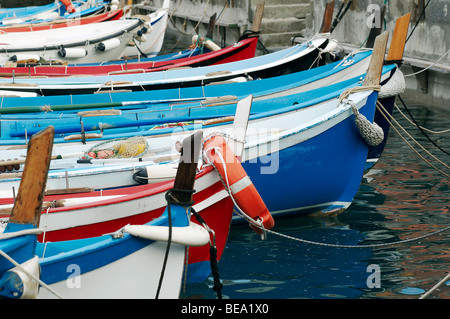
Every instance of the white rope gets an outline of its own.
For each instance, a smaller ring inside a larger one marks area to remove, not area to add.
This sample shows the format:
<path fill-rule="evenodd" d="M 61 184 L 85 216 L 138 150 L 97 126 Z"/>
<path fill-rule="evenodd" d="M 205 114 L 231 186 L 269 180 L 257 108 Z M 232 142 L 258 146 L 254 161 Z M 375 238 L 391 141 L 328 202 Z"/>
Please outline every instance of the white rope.
<path fill-rule="evenodd" d="M 429 129 L 422 126 L 418 126 L 423 130 L 426 131 L 429 133 L 436 134 L 440 134 L 449 133 L 450 131 L 450 129 L 439 131 L 434 131 Z M 415 126 L 416 126 L 400 109 L 396 103 L 394 103 L 394 105 L 399 113 L 411 124 Z"/>
<path fill-rule="evenodd" d="M 29 235 L 36 235 L 41 233 L 44 231 L 40 228 L 34 228 L 30 229 L 27 229 L 13 232 L 9 233 L 4 233 L 0 234 L 0 240 L 4 240 L 22 236 Z"/>
<path fill-rule="evenodd" d="M 424 299 L 428 296 L 435 290 L 449 279 L 450 279 L 450 274 L 449 272 L 446 276 L 433 287 L 427 292 L 418 299 Z"/>
<path fill-rule="evenodd" d="M 354 93 L 368 91 L 372 90 L 373 91 L 379 91 L 381 90 L 381 86 L 379 85 L 367 85 L 365 86 L 358 86 L 350 88 L 345 90 L 340 94 L 337 106 L 338 107 L 339 105 L 343 100 L 348 98 L 348 96 Z"/>
<path fill-rule="evenodd" d="M 347 54 L 333 69 L 335 69 L 341 65 L 342 64 L 347 63 L 347 59 L 351 57 L 352 57 L 358 53 L 368 51 L 372 51 L 372 49 L 368 48 L 360 48 L 356 49 Z"/>
<path fill-rule="evenodd" d="M 450 48 L 448 51 L 432 64 L 425 68 L 417 72 L 410 74 L 404 76 L 407 77 L 408 77 L 416 75 L 421 73 L 429 69 L 435 65 L 447 55 L 450 51 Z"/>

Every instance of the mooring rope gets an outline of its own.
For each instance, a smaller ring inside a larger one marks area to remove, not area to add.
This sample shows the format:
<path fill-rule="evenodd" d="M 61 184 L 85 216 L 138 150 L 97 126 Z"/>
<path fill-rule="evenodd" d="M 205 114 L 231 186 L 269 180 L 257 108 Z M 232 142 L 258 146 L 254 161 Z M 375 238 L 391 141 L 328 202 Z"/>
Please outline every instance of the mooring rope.
<path fill-rule="evenodd" d="M 450 129 L 443 130 L 439 131 L 435 131 L 419 125 L 420 128 L 425 131 L 432 134 L 441 134 L 450 133 Z M 400 109 L 396 103 L 394 103 L 394 105 L 397 110 L 410 124 L 415 125 L 417 125 L 407 117 Z"/>
<path fill-rule="evenodd" d="M 444 283 L 448 280 L 450 279 L 450 273 L 448 273 L 445 277 L 434 286 L 428 291 L 419 298 L 420 299 L 424 299 L 428 296 L 435 290 Z"/>
<path fill-rule="evenodd" d="M 450 51 L 450 48 L 448 51 L 437 60 L 427 67 L 422 69 L 423 70 L 417 71 L 417 72 L 405 75 L 405 77 L 410 77 L 421 73 L 425 71 L 426 71 L 431 68 L 435 65 L 447 55 Z"/>
<path fill-rule="evenodd" d="M 419 23 L 421 19 L 424 14 L 427 7 L 431 1 L 432 0 L 428 0 L 428 1 L 424 7 L 422 11 L 413 28 L 411 32 L 407 38 L 405 42 L 405 44 L 406 44 L 414 32 Z"/>
<path fill-rule="evenodd" d="M 414 125 L 417 126 L 417 127 L 426 138 L 436 147 L 444 153 L 448 155 L 450 155 L 450 153 L 445 150 L 435 143 L 425 132 L 418 123 L 417 123 L 407 107 L 405 103 L 399 95 L 398 97 L 399 99 L 405 108 L 412 120 Z"/>
<path fill-rule="evenodd" d="M 421 155 L 404 137 L 397 129 L 392 123 L 394 123 L 400 127 L 416 144 L 430 156 L 437 161 L 447 168 L 449 168 L 450 167 L 438 159 L 427 150 L 410 135 L 386 110 L 381 103 L 377 102 L 377 108 L 383 112 L 380 112 L 384 118 L 388 121 L 390 125 L 403 140 L 419 157 L 431 167 L 433 168 L 442 174 L 447 177 L 450 177 L 450 175 L 444 172 L 435 166 Z M 391 122 L 388 116 L 393 120 Z"/>
<path fill-rule="evenodd" d="M 256 226 L 259 228 L 269 233 L 292 240 L 307 244 L 329 247 L 338 248 L 380 248 L 400 245 L 419 240 L 450 230 L 450 225 L 443 228 L 433 232 L 419 236 L 398 241 L 394 242 L 374 244 L 360 245 L 333 244 L 331 243 L 318 242 L 307 240 L 281 233 L 275 231 L 270 229 L 266 229 L 260 226 Z M 238 215 L 240 214 L 235 211 Z"/>

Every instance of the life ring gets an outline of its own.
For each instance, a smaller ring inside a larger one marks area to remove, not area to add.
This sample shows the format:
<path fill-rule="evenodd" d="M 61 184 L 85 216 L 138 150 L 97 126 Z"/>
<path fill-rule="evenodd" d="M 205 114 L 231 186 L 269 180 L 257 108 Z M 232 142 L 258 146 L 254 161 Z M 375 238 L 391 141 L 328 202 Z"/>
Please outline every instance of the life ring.
<path fill-rule="evenodd" d="M 228 145 L 223 137 L 219 135 L 215 135 L 204 142 L 204 148 L 207 158 L 211 161 L 218 172 L 227 185 L 232 196 L 241 210 L 256 221 L 260 222 L 265 229 L 272 229 L 274 226 L 274 220 L 257 190 L 246 173 L 240 162 Z M 260 234 L 264 231 L 251 224 L 254 231 Z"/>
<path fill-rule="evenodd" d="M 60 2 L 62 2 L 65 6 L 66 7 L 66 11 L 70 13 L 74 13 L 76 10 L 71 1 L 69 0 L 60 0 Z"/>

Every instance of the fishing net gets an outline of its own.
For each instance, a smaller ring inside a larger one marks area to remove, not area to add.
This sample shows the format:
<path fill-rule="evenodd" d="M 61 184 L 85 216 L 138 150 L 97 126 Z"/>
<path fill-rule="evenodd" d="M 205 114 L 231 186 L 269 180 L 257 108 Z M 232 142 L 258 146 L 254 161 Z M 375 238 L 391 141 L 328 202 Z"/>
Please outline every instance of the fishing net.
<path fill-rule="evenodd" d="M 87 151 L 86 158 L 102 159 L 115 158 L 131 158 L 140 157 L 147 153 L 149 148 L 146 139 L 142 136 L 133 136 L 135 137 L 128 138 L 116 139 L 107 141 L 97 144 Z"/>

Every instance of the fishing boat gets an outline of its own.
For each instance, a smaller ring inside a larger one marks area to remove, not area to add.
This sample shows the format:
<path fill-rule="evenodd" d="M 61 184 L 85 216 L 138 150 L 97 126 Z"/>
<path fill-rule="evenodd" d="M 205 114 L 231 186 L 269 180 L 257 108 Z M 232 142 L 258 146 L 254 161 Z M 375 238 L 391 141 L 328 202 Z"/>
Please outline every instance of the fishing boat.
<path fill-rule="evenodd" d="M 96 1 L 94 4 L 87 1 L 73 1 L 67 0 L 57 1 L 57 0 L 52 3 L 46 5 L 30 7 L 10 8 L 3 9 L 0 13 L 0 24 L 2 27 L 6 27 L 29 24 L 42 23 L 63 19 L 70 19 L 79 18 L 100 13 L 104 11 L 109 7 L 109 3 L 105 3 L 102 1 Z"/>
<path fill-rule="evenodd" d="M 16 24 L 28 21 L 36 18 L 43 19 L 41 18 L 60 16 L 60 12 L 66 12 L 65 7 L 60 1 L 56 1 L 53 3 L 47 4 L 47 5 L 31 7 L 13 8 L 2 9 L 0 13 L 1 25 Z M 56 12 L 56 15 L 52 14 Z"/>
<path fill-rule="evenodd" d="M 16 268 L 1 272 L 0 284 L 2 296 L 11 298 L 28 297 L 48 298 L 52 297 L 89 298 L 178 298 L 181 286 L 186 246 L 201 246 L 210 243 L 210 234 L 202 227 L 190 224 L 190 208 L 195 175 L 197 165 L 193 160 L 197 158 L 200 147 L 195 142 L 202 133 L 198 132 L 183 142 L 183 149 L 191 149 L 190 153 L 186 152 L 187 160 L 180 161 L 173 187 L 167 194 L 163 189 L 155 191 L 166 193 L 167 208 L 163 214 L 144 225 L 126 225 L 113 234 L 82 239 L 40 244 L 31 243 L 26 245 L 37 255 L 26 262 L 29 269 L 29 263 L 34 263 L 35 272 L 40 273 L 40 283 L 46 283 L 39 291 L 35 288 L 33 293 L 24 294 L 23 285 L 15 285 L 15 278 L 25 278 L 27 273 L 21 277 Z M 8 237 L 23 199 L 25 186 L 20 187 L 18 199 L 14 206 L 12 216 L 4 234 Z M 26 202 L 30 205 L 36 204 L 33 211 L 33 218 L 39 221 L 42 196 L 35 196 L 35 200 Z M 68 284 L 71 278 L 67 273 L 68 266 L 76 264 L 79 275 L 76 280 Z M 26 163 L 38 160 L 48 166 L 50 158 L 51 146 L 44 160 L 31 154 Z M 209 209 L 208 204 L 213 206 L 222 200 L 212 197 L 211 202 L 203 204 L 205 210 Z M 215 206 L 215 213 L 221 214 L 226 209 L 220 204 Z M 45 174 L 39 184 L 42 195 L 45 187 Z M 30 182 L 29 174 L 24 174 L 25 185 Z M 35 144 L 36 136 L 30 142 L 30 150 Z M 50 127 L 42 133 L 53 132 Z M 229 216 L 233 206 L 229 205 Z"/>
<path fill-rule="evenodd" d="M 10 61 L 14 62 L 27 61 L 59 61 L 98 62 L 106 60 L 117 59 L 123 52 L 129 41 L 138 36 L 137 32 L 141 30 L 144 26 L 144 22 L 140 19 L 126 19 L 122 20 L 105 21 L 101 23 L 81 25 L 49 30 L 34 31 L 31 35 L 27 32 L 0 34 L 0 64 L 4 65 Z"/>
<path fill-rule="evenodd" d="M 100 76 L 49 78 L 24 78 L 0 79 L 0 89 L 28 92 L 33 92 L 43 95 L 59 95 L 91 93 L 108 90 L 152 90 L 166 88 L 191 87 L 219 81 L 223 81 L 239 77 L 266 78 L 308 69 L 314 64 L 321 50 L 325 48 L 328 38 L 327 36 L 319 36 L 306 43 L 265 55 L 239 61 L 217 65 L 212 65 L 187 69 L 179 69 L 148 73 L 126 74 L 118 74 L 106 76 Z"/>
<path fill-rule="evenodd" d="M 234 94 L 245 94 L 245 92 L 254 92 L 256 101 L 265 98 L 282 94 L 310 91 L 305 94 L 305 100 L 319 96 L 333 98 L 327 91 L 334 92 L 336 96 L 350 84 L 343 81 L 352 76 L 359 77 L 366 68 L 367 62 L 370 58 L 371 51 L 366 51 L 359 53 L 353 54 L 339 62 L 329 65 L 302 72 L 304 76 L 299 79 L 297 74 L 287 75 L 275 78 L 237 84 L 226 84 L 211 86 L 206 86 L 195 91 L 193 87 L 189 90 L 192 95 L 185 93 L 186 89 L 174 92 L 167 90 L 163 91 L 161 97 L 174 97 L 173 104 L 177 97 L 187 98 L 202 95 L 204 97 L 217 95 L 224 91 Z M 382 85 L 378 101 L 387 111 L 392 112 L 395 96 L 403 92 L 404 88 L 404 80 L 401 73 L 395 65 L 397 61 L 401 61 L 406 37 L 409 15 L 405 15 L 397 20 L 393 38 L 389 51 L 387 61 L 393 61 L 390 66 L 383 67 L 382 78 Z M 389 124 L 378 109 L 375 114 L 375 122 L 383 128 L 384 134 L 383 142 L 376 146 L 370 146 L 366 166 L 366 170 L 372 167 L 380 157 L 387 139 L 389 130 Z M 88 105 L 84 104 L 76 105 L 82 95 L 71 97 L 73 105 L 61 105 L 53 110 L 54 119 L 65 117 L 57 111 L 71 108 L 80 109 L 89 106 L 100 107 L 101 103 Z M 62 96 L 58 97 L 41 97 L 41 104 L 51 105 L 60 101 L 64 101 Z M 112 100 L 115 96 L 134 96 L 137 100 L 146 93 L 138 92 L 132 93 L 116 93 L 107 97 Z M 342 81 L 343 86 L 339 87 L 335 86 L 329 90 L 311 90 L 311 89 Z M 184 117 L 188 114 L 193 116 L 183 119 L 201 118 L 200 114 L 184 105 L 188 113 L 180 113 Z M 25 122 L 19 122 L 17 117 L 9 118 L 2 115 L 4 119 L 11 121 L 16 119 L 16 127 L 20 127 L 31 130 L 31 126 L 25 126 Z M 115 102 L 110 104 L 105 101 L 104 107 L 112 107 L 116 108 L 125 107 L 126 103 Z M 258 93 L 263 83 L 267 84 L 266 88 L 272 88 L 268 92 Z M 65 173 L 55 173 L 56 179 L 60 180 L 57 187 L 61 187 L 61 176 Z M 71 177 L 80 176 L 86 175 L 79 171 L 71 173 Z M 27 99 L 13 99 L 15 106 Z M 21 156 L 17 154 L 4 157 L 4 160 Z M 254 106 L 253 114 L 264 110 Z M 302 103 L 303 98 L 298 94 L 296 103 Z M 10 129 L 6 125 L 2 127 L 2 132 L 6 132 Z M 39 125 L 45 125 L 45 121 L 38 118 Z M 113 135 L 108 135 L 105 130 L 105 139 L 113 137 Z M 129 107 L 137 107 L 135 103 L 129 103 Z M 205 106 L 212 107 L 205 101 L 201 101 Z M 104 118 L 100 122 L 107 123 L 108 119 Z M 95 98 L 105 96 L 95 94 Z M 145 134 L 141 128 L 139 134 Z M 153 135 L 154 131 L 149 131 L 148 134 Z M 276 89 L 283 93 L 275 93 Z M 13 164 L 6 167 L 14 168 Z M 222 115 L 227 115 L 224 109 Z M 183 117 L 177 118 L 182 122 Z M 171 104 L 171 111 L 175 106 Z M 96 142 L 87 142 L 88 145 Z M 166 117 L 166 122 L 171 119 Z M 154 109 L 154 105 L 148 101 Z M 155 100 L 159 97 L 154 95 Z M 135 169 L 140 165 L 136 164 Z M 32 111 L 37 109 L 28 109 Z"/>
<path fill-rule="evenodd" d="M 0 28 L 2 33 L 25 32 L 37 31 L 42 30 L 52 29 L 73 26 L 83 24 L 97 23 L 105 21 L 114 20 L 120 19 L 123 15 L 123 9 L 115 9 L 117 10 L 110 11 L 103 13 L 90 16 L 82 17 L 78 19 L 70 20 L 64 19 L 60 19 L 49 22 L 45 22 L 29 24 L 23 24 L 7 26 Z"/>
<path fill-rule="evenodd" d="M 156 11 L 145 16 L 140 17 L 145 20 L 147 24 L 145 28 L 140 30 L 137 37 L 135 37 L 131 45 L 126 46 L 124 51 L 121 57 L 139 56 L 142 55 L 146 57 L 152 57 L 158 55 L 163 43 L 167 26 L 168 16 L 168 11 L 170 4 L 170 0 L 165 0 L 162 7 Z M 83 73 L 87 75 L 91 73 Z M 95 72 L 91 74 L 96 74 Z"/>
<path fill-rule="evenodd" d="M 154 43 L 152 48 L 148 47 L 146 56 L 150 56 L 142 61 L 135 59 L 133 60 L 125 59 L 96 64 L 79 64 L 70 66 L 64 65 L 34 65 L 27 62 L 24 66 L 6 67 L 0 68 L 0 74 L 4 76 L 29 77 L 37 76 L 54 77 L 60 77 L 86 75 L 102 75 L 135 74 L 153 72 L 185 67 L 196 67 L 220 64 L 243 60 L 254 57 L 258 39 L 257 37 L 244 38 L 235 44 L 216 51 L 210 51 L 202 54 L 200 49 L 194 51 L 190 50 L 185 50 L 180 53 L 173 54 L 169 54 L 164 57 L 156 57 L 162 45 L 162 41 L 155 43 L 157 37 L 162 40 L 164 29 L 161 29 L 159 35 L 157 30 L 153 29 L 151 35 L 155 37 L 155 42 L 148 38 L 145 43 Z M 127 51 L 131 48 L 142 50 L 139 45 L 136 47 L 127 47 L 126 51 L 124 55 L 128 55 Z M 163 26 L 162 21 L 158 26 Z"/>
<path fill-rule="evenodd" d="M 58 102 L 69 102 L 66 97 L 61 96 L 29 98 L 3 98 L 4 106 L 0 109 L 2 124 L 0 145 L 4 151 L 10 145 L 26 145 L 26 138 L 48 125 L 53 125 L 58 135 L 55 140 L 58 143 L 68 143 L 81 138 L 81 134 L 84 130 L 86 146 L 98 143 L 103 140 L 126 136 L 139 135 L 149 136 L 159 134 L 157 129 L 160 124 L 207 120 L 213 118 L 230 116 L 234 115 L 236 102 L 248 92 L 254 92 L 253 115 L 274 109 L 275 104 L 280 108 L 289 105 L 290 101 L 295 101 L 299 109 L 310 104 L 309 100 L 323 101 L 334 99 L 347 88 L 360 85 L 367 63 L 371 56 L 371 52 L 365 52 L 349 57 L 349 63 L 340 65 L 336 68 L 317 68 L 299 73 L 255 81 L 191 88 L 180 90 L 168 90 L 154 91 L 153 100 L 141 100 L 146 97 L 144 92 L 118 93 L 111 95 L 97 94 L 92 97 L 92 103 L 80 103 L 82 96 L 73 96 L 72 104 L 58 104 Z M 382 75 L 387 81 L 397 70 L 393 64 L 383 67 Z M 25 155 L 9 151 L 3 153 L 2 159 L 7 160 L 6 156 L 20 156 Z M 20 102 L 28 105 L 35 102 L 36 106 L 20 106 Z M 98 135 L 93 139 L 89 139 L 90 133 Z M 224 91 L 232 95 L 219 96 Z M 133 101 L 126 101 L 128 97 L 137 99 Z M 46 105 L 45 113 L 40 105 Z M 108 103 L 108 99 L 116 99 Z M 126 100 L 120 103 L 120 98 Z"/>
<path fill-rule="evenodd" d="M 284 213 L 292 213 L 305 214 L 321 212 L 326 214 L 345 210 L 351 202 L 359 187 L 367 158 L 368 144 L 360 135 L 355 124 L 355 115 L 351 105 L 355 105 L 356 109 L 368 119 L 373 121 L 378 92 L 372 92 L 369 85 L 379 85 L 385 48 L 380 44 L 372 55 L 374 63 L 369 70 L 377 68 L 378 76 L 367 74 L 363 85 L 360 89 L 366 91 L 352 94 L 345 99 L 354 103 L 344 103 L 337 98 L 327 99 L 324 87 L 323 97 L 298 105 L 296 96 L 260 101 L 260 105 L 267 104 L 267 111 L 251 115 L 242 163 L 249 176 L 259 191 L 271 214 Z M 147 141 L 155 144 L 150 149 L 158 149 L 158 145 L 170 146 L 172 153 L 176 153 L 175 146 L 179 135 L 169 135 L 173 130 L 154 130 L 154 136 Z M 136 162 L 129 166 L 128 176 L 129 180 L 135 172 Z M 180 137 L 189 132 L 189 127 L 182 127 L 177 130 Z M 142 173 L 151 180 L 152 174 Z M 273 108 L 274 103 L 280 106 L 279 110 Z M 59 177 L 64 183 L 64 174 Z M 105 171 L 113 167 L 104 166 Z M 119 183 L 119 179 L 115 177 L 114 182 Z M 305 196 L 298 196 L 299 191 Z M 213 129 L 220 130 L 220 126 Z M 383 39 L 387 39 L 386 33 Z"/>
<path fill-rule="evenodd" d="M 208 31 L 205 37 L 193 36 L 192 40 L 194 48 L 162 56 L 156 55 L 161 47 L 167 22 L 167 8 L 170 4 L 166 3 L 164 8 L 149 15 L 152 30 L 150 33 L 151 39 L 147 39 L 145 43 L 153 43 L 151 50 L 144 48 L 138 42 L 133 46 L 128 46 L 121 60 L 105 61 L 98 63 L 83 63 L 71 64 L 63 66 L 26 63 L 22 65 L 0 68 L 0 75 L 5 76 L 45 76 L 49 77 L 79 75 L 100 75 L 141 73 L 158 71 L 181 67 L 194 67 L 211 65 L 232 62 L 254 57 L 259 33 L 255 26 L 251 30 L 244 33 L 237 43 L 222 49 L 210 40 L 215 21 L 215 14 L 211 17 Z M 254 25 L 259 25 L 254 21 Z"/>
<path fill-rule="evenodd" d="M 62 190 L 68 194 L 60 194 L 48 195 L 44 198 L 45 202 L 64 202 L 65 204 L 55 206 L 43 211 L 41 226 L 45 228 L 45 233 L 38 238 L 42 243 L 78 239 L 95 236 L 114 231 L 129 223 L 141 224 L 160 216 L 165 206 L 165 194 L 173 185 L 173 180 L 156 184 L 131 187 L 99 192 L 78 192 L 74 194 L 74 190 Z M 214 244 L 216 259 L 219 261 L 225 246 L 232 214 L 233 204 L 216 171 L 209 167 L 200 171 L 195 178 L 196 191 L 193 197 L 195 203 L 193 207 L 196 213 L 193 219 L 196 223 L 204 224 L 214 231 Z M 211 272 L 210 263 L 210 246 L 206 246 L 191 248 L 189 252 L 187 275 L 187 281 L 204 281 Z M 245 136 L 247 122 L 252 98 L 247 98 L 240 103 L 237 119 L 234 124 L 235 138 L 239 140 Z M 233 152 L 239 153 L 242 149 L 242 144 L 240 148 L 234 147 Z M 172 167 L 173 171 L 177 172 L 176 167 Z M 200 147 L 200 140 L 196 146 Z M 1 216 L 7 220 L 8 216 Z"/>

